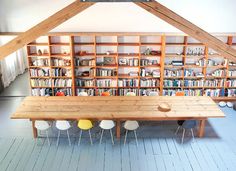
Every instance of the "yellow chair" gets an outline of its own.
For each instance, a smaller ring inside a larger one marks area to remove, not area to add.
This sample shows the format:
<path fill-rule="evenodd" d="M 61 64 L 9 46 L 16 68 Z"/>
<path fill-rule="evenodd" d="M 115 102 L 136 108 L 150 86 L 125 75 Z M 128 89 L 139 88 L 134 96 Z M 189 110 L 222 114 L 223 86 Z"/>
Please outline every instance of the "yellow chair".
<path fill-rule="evenodd" d="M 92 121 L 84 119 L 82 119 L 78 121 L 78 126 L 77 124 L 78 128 L 82 129 L 80 131 L 80 135 L 78 145 L 80 145 L 80 143 L 82 135 L 83 130 L 87 131 L 88 129 L 90 138 L 91 145 L 93 145 L 91 134 L 90 130 L 93 126 L 93 125 Z"/>

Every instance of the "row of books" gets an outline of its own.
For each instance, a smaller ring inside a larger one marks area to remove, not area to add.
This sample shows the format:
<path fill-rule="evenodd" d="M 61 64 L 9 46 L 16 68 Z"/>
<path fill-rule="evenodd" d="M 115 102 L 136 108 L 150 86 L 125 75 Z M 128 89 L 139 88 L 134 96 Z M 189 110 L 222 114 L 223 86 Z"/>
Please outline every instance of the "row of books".
<path fill-rule="evenodd" d="M 115 89 L 97 89 L 97 93 L 100 97 L 102 93 L 105 92 L 109 92 L 111 96 L 116 96 L 117 94 L 117 90 Z"/>
<path fill-rule="evenodd" d="M 225 80 L 223 79 L 215 79 L 213 80 L 206 80 L 205 82 L 205 86 L 212 87 L 223 87 L 225 83 Z"/>
<path fill-rule="evenodd" d="M 71 66 L 71 62 L 70 59 L 55 58 L 54 58 L 51 60 L 52 64 L 50 65 L 55 66 Z"/>
<path fill-rule="evenodd" d="M 207 74 L 208 76 L 221 77 L 225 76 L 225 70 L 219 69 L 220 70 L 216 70 L 210 74 Z"/>
<path fill-rule="evenodd" d="M 159 64 L 158 60 L 154 59 L 141 59 L 140 62 L 141 66 L 145 66 L 154 65 L 159 65 Z"/>
<path fill-rule="evenodd" d="M 183 81 L 181 80 L 164 80 L 163 83 L 164 83 L 164 87 L 179 87 L 183 86 Z"/>
<path fill-rule="evenodd" d="M 34 87 L 51 87 L 52 86 L 52 82 L 51 79 L 31 79 L 30 82 L 31 82 L 31 86 Z"/>
<path fill-rule="evenodd" d="M 71 87 L 72 85 L 72 79 L 52 79 L 53 82 L 55 87 Z"/>
<path fill-rule="evenodd" d="M 151 70 L 144 68 L 142 70 L 141 68 L 140 76 L 142 77 L 151 76 L 157 78 L 161 77 L 160 76 L 160 70 Z"/>
<path fill-rule="evenodd" d="M 187 87 L 203 87 L 204 85 L 204 80 L 184 80 L 184 86 Z"/>
<path fill-rule="evenodd" d="M 54 95 L 58 92 L 62 92 L 66 95 L 64 96 L 72 96 L 72 89 L 70 88 L 54 88 Z"/>
<path fill-rule="evenodd" d="M 34 87 L 51 87 L 52 85 L 56 87 L 71 87 L 72 85 L 72 80 L 70 79 L 32 79 L 30 80 L 31 82 L 31 86 Z"/>
<path fill-rule="evenodd" d="M 32 96 L 52 96 L 52 89 L 50 88 L 34 88 L 31 90 Z"/>
<path fill-rule="evenodd" d="M 228 72 L 228 76 L 235 77 L 236 77 L 236 70 L 229 70 Z"/>
<path fill-rule="evenodd" d="M 137 79 L 119 79 L 118 82 L 118 87 L 138 87 L 139 85 L 139 80 Z"/>
<path fill-rule="evenodd" d="M 91 79 L 76 79 L 76 86 L 82 87 L 85 86 L 83 87 L 88 87 L 95 86 L 95 80 Z"/>
<path fill-rule="evenodd" d="M 93 59 L 81 59 L 77 58 L 73 61 L 75 61 L 75 66 L 95 66 L 95 60 Z"/>
<path fill-rule="evenodd" d="M 144 79 L 146 80 L 141 79 L 140 82 L 140 86 L 143 87 L 155 87 L 160 86 L 160 82 L 159 79 Z"/>
<path fill-rule="evenodd" d="M 113 69 L 97 69 L 96 71 L 96 75 L 99 76 L 116 76 L 117 75 L 117 71 Z"/>
<path fill-rule="evenodd" d="M 50 69 L 49 68 L 46 68 L 42 69 L 30 69 L 30 76 L 33 77 L 45 77 L 50 76 Z"/>
<path fill-rule="evenodd" d="M 103 80 L 98 80 L 96 81 L 97 85 L 97 87 L 116 87 L 117 85 L 117 81 L 116 80 L 108 79 L 101 79 Z"/>
<path fill-rule="evenodd" d="M 236 80 L 227 80 L 225 84 L 227 88 L 228 87 L 236 87 Z"/>
<path fill-rule="evenodd" d="M 216 66 L 220 65 L 223 66 L 227 66 L 228 60 L 226 59 L 225 58 L 223 62 L 218 62 L 211 59 L 208 59 L 207 64 L 207 66 Z"/>
<path fill-rule="evenodd" d="M 37 59 L 33 60 L 32 58 L 32 64 L 30 65 L 35 66 L 49 66 L 49 60 L 44 58 L 39 58 L 41 59 Z"/>
<path fill-rule="evenodd" d="M 90 96 L 95 96 L 95 89 L 87 89 L 77 88 L 76 91 L 76 95 L 77 95 L 81 92 L 85 92 Z"/>
<path fill-rule="evenodd" d="M 190 69 L 186 69 L 185 71 L 184 69 L 184 75 L 185 77 L 189 77 L 196 76 L 196 74 L 194 70 Z"/>
<path fill-rule="evenodd" d="M 169 70 L 165 69 L 164 72 L 164 76 L 167 77 L 178 77 L 182 76 L 182 70 Z"/>
<path fill-rule="evenodd" d="M 52 76 L 56 76 L 54 77 L 60 76 L 64 76 L 71 77 L 72 76 L 72 72 L 71 69 L 61 68 L 54 68 L 56 69 L 52 69 Z"/>
<path fill-rule="evenodd" d="M 119 65 L 122 66 L 139 66 L 139 59 L 137 58 L 120 58 L 118 61 Z"/>
<path fill-rule="evenodd" d="M 186 96 L 202 96 L 203 94 L 203 90 L 199 89 L 187 89 L 189 90 L 184 90 L 185 97 Z M 179 89 L 163 89 L 163 96 L 175 96 L 176 94 L 176 92 L 181 91 L 183 90 Z"/>

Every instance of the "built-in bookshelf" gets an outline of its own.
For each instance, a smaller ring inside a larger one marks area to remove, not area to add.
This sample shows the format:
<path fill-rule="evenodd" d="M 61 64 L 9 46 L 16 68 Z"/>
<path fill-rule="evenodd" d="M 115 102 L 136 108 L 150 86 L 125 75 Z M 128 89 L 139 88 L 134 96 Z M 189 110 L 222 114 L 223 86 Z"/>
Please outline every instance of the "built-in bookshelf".
<path fill-rule="evenodd" d="M 236 96 L 236 62 L 228 60 L 223 57 L 205 44 L 185 35 L 178 35 L 138 33 L 82 33 L 66 34 L 58 33 L 40 37 L 27 45 L 28 59 L 30 78 L 30 82 L 32 90 L 32 95 L 41 96 L 49 95 L 52 96 L 61 90 L 66 95 L 71 96 L 75 96 L 82 92 L 86 92 L 92 96 L 101 95 L 102 92 L 108 91 L 113 95 L 122 96 L 131 91 L 138 95 L 149 95 L 150 92 L 154 91 L 161 95 L 174 95 L 178 91 L 184 91 L 187 96 L 197 96 L 206 95 L 216 97 L 227 97 Z M 220 36 L 216 37 L 236 49 L 236 36 Z"/>

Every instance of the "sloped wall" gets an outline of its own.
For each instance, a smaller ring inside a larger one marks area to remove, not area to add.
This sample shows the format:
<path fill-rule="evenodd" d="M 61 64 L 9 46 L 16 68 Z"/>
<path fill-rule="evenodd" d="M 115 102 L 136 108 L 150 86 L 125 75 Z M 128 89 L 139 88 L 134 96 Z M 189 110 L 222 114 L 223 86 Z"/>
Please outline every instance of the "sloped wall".
<path fill-rule="evenodd" d="M 54 29 L 53 31 L 64 31 L 68 32 L 70 31 L 74 32 L 81 31 L 91 32 L 95 31 L 108 32 L 154 32 L 180 32 L 171 26 L 132 3 L 98 3 L 79 14 L 63 24 Z M 232 22 L 236 14 L 235 8 L 236 4 L 236 0 L 201 0 L 195 1 L 183 0 L 179 1 L 167 0 L 159 0 L 159 2 L 201 27 L 209 32 L 236 32 L 236 22 Z M 52 1 L 44 0 L 37 1 L 21 0 L 0 0 L 0 31 L 5 32 L 16 32 L 25 31 L 41 21 L 72 2 L 74 0 L 50 0 Z"/>

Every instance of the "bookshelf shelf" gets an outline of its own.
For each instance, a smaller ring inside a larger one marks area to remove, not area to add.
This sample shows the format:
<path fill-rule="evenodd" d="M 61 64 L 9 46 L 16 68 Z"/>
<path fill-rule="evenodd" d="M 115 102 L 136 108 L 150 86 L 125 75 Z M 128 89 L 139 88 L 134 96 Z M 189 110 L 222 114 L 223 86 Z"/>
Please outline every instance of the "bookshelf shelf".
<path fill-rule="evenodd" d="M 158 91 L 160 95 L 173 95 L 178 91 L 184 91 L 186 95 L 209 95 L 215 98 L 218 96 L 236 96 L 236 78 L 235 74 L 236 70 L 236 63 L 225 60 L 222 56 L 211 49 L 205 44 L 199 42 L 193 38 L 183 35 L 164 34 L 158 33 L 154 34 L 120 33 L 72 33 L 64 35 L 60 33 L 52 35 L 43 36 L 27 45 L 27 49 L 31 88 L 32 88 L 32 95 L 55 95 L 58 91 L 62 91 L 67 95 L 76 96 L 80 92 L 86 91 L 90 95 L 99 95 L 104 91 L 108 91 L 113 95 L 124 95 L 131 90 L 137 95 L 142 95 L 149 91 Z M 228 45 L 232 46 L 236 46 L 235 41 L 228 41 Z M 224 35 L 229 40 L 230 36 Z"/>

